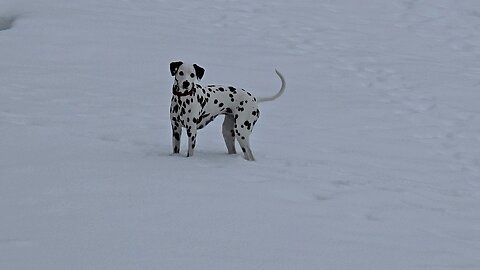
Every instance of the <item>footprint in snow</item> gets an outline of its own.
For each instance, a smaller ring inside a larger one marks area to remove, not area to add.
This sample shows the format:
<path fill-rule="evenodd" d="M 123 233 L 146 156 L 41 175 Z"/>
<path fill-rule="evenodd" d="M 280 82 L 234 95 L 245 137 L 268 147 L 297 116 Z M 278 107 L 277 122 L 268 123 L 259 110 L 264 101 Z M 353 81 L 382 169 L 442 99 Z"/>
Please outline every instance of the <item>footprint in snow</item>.
<path fill-rule="evenodd" d="M 323 201 L 327 201 L 332 199 L 330 196 L 318 194 L 312 194 L 310 193 L 297 190 L 279 190 L 275 192 L 276 195 L 283 200 L 290 202 L 297 203 L 309 203 Z"/>
<path fill-rule="evenodd" d="M 11 28 L 12 27 L 15 20 L 15 17 L 13 16 L 9 17 L 0 17 L 0 31 L 7 30 Z"/>
<path fill-rule="evenodd" d="M 36 245 L 34 242 L 25 240 L 15 239 L 0 239 L 0 247 L 20 248 L 27 247 L 31 247 Z"/>

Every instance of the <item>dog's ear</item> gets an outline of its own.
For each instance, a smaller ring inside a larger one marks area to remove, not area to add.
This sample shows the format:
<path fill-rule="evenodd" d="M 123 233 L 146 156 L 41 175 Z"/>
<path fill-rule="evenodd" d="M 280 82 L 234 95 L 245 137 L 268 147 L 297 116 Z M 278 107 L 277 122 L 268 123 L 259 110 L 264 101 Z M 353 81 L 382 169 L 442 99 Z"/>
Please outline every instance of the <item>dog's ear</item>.
<path fill-rule="evenodd" d="M 199 80 L 202 79 L 203 76 L 205 71 L 204 68 L 201 67 L 196 64 L 193 64 L 194 70 L 195 68 L 196 75 Z"/>
<path fill-rule="evenodd" d="M 178 70 L 178 68 L 184 63 L 181 61 L 175 61 L 177 62 L 172 62 L 170 63 L 170 67 L 171 75 L 174 76 L 175 76 Z"/>

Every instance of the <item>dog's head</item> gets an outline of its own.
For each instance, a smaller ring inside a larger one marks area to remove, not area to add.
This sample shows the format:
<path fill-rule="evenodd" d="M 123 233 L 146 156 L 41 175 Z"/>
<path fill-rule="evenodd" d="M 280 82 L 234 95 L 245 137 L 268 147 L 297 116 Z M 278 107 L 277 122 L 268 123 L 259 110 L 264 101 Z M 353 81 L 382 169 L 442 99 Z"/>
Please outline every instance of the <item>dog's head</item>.
<path fill-rule="evenodd" d="M 196 80 L 200 80 L 203 76 L 205 70 L 201 67 L 195 64 L 186 64 L 180 61 L 170 63 L 170 68 L 171 74 L 175 79 L 175 83 L 178 89 L 188 90 L 187 91 L 191 89 L 195 86 Z"/>

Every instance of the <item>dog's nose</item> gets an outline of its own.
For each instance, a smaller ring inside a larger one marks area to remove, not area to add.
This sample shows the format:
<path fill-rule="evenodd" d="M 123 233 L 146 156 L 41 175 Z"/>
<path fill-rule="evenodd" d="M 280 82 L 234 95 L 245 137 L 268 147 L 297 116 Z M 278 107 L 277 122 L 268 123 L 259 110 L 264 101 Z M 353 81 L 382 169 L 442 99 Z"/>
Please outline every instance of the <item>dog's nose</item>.
<path fill-rule="evenodd" d="M 190 84 L 188 81 L 184 81 L 182 85 L 184 89 L 188 89 L 188 88 Z"/>

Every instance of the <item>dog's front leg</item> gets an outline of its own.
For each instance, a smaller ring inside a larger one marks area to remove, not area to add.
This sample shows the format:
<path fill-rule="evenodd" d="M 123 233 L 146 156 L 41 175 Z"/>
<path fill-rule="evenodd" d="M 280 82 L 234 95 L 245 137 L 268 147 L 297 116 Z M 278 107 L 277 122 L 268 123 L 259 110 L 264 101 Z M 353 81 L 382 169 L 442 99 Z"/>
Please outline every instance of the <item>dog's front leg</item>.
<path fill-rule="evenodd" d="M 172 122 L 172 139 L 173 153 L 175 154 L 179 153 L 180 149 L 180 143 L 182 131 L 182 128 L 176 123 Z"/>
<path fill-rule="evenodd" d="M 194 124 L 187 127 L 187 134 L 189 142 L 188 143 L 188 150 L 187 157 L 189 157 L 193 156 L 194 149 L 196 144 L 197 126 Z"/>

